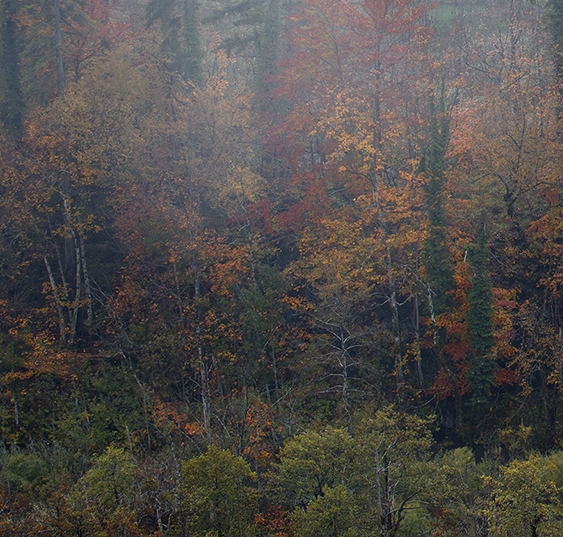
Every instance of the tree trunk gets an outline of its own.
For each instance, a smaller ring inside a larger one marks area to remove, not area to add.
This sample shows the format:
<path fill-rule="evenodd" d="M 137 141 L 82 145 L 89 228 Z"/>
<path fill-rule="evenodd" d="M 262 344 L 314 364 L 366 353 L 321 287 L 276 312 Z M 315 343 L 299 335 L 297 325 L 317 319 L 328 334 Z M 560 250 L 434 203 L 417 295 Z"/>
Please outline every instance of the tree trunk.
<path fill-rule="evenodd" d="M 59 336 L 61 345 L 66 345 L 66 325 L 63 308 L 62 307 L 55 279 L 53 273 L 46 255 L 44 255 L 44 261 L 53 293 L 59 319 Z"/>
<path fill-rule="evenodd" d="M 200 387 L 204 427 L 208 443 L 211 444 L 212 439 L 211 432 L 211 417 L 210 396 L 209 373 L 205 357 L 202 339 L 202 328 L 200 320 L 198 318 L 196 330 L 197 350 L 198 363 L 200 371 Z M 199 268 L 196 260 L 192 264 L 192 269 L 194 273 L 194 298 L 196 302 L 200 300 L 201 296 L 200 280 L 199 275 Z"/>
<path fill-rule="evenodd" d="M 92 297 L 90 281 L 89 274 L 87 267 L 86 260 L 85 247 L 84 240 L 82 235 L 80 235 L 79 240 L 80 253 L 85 290 L 87 301 L 87 323 L 89 327 L 92 327 L 94 322 L 93 313 Z"/>

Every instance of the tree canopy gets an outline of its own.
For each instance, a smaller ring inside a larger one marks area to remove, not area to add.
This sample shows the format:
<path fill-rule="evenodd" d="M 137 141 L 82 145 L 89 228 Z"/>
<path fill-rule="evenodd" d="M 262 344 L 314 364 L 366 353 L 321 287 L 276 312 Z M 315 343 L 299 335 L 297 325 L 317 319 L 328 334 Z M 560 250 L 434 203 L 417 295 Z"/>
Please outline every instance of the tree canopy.
<path fill-rule="evenodd" d="M 244 0 L 226 3 L 213 0 L 1 1 L 0 12 L 0 535 L 295 537 L 319 535 L 357 537 L 556 535 L 563 521 L 561 506 L 563 275 L 561 74 L 563 3 L 553 0 L 442 1 L 410 0 Z"/>

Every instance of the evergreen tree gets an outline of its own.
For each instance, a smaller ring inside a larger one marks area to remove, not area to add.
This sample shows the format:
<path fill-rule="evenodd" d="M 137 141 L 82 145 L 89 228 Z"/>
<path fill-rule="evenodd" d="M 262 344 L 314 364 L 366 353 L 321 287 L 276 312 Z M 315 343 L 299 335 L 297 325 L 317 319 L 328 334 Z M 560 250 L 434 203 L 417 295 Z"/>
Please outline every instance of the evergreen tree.
<path fill-rule="evenodd" d="M 240 51 L 249 49 L 254 51 L 255 61 L 256 107 L 261 110 L 266 110 L 274 104 L 270 96 L 272 86 L 272 78 L 276 72 L 276 63 L 279 58 L 279 46 L 282 23 L 283 0 L 242 0 L 216 10 L 206 21 L 213 22 L 228 20 L 233 27 L 230 31 L 225 32 L 222 42 L 222 47 L 229 52 L 233 50 Z"/>
<path fill-rule="evenodd" d="M 444 100 L 440 99 L 437 107 L 433 99 L 430 103 L 432 120 L 430 145 L 419 166 L 419 171 L 427 175 L 427 181 L 424 187 L 426 208 L 428 217 L 428 234 L 423 246 L 423 265 L 426 276 L 430 313 L 434 326 L 434 346 L 431 352 L 438 361 L 442 371 L 446 372 L 455 388 L 454 393 L 455 401 L 453 406 L 458 424 L 461 422 L 460 413 L 460 395 L 452 368 L 443 352 L 447 336 L 447 329 L 438 329 L 437 317 L 446 313 L 452 307 L 450 291 L 454 289 L 453 268 L 450 256 L 447 218 L 445 204 L 447 193 L 444 169 L 446 152 L 450 136 L 450 118 L 445 112 Z M 417 363 L 420 386 L 423 384 L 422 352 Z"/>
<path fill-rule="evenodd" d="M 547 20 L 551 34 L 553 43 L 554 61 L 558 78 L 563 82 L 563 0 L 549 0 L 547 7 Z"/>
<path fill-rule="evenodd" d="M 493 373 L 495 366 L 493 354 L 494 338 L 492 291 L 492 285 L 489 273 L 489 261 L 484 220 L 480 222 L 477 238 L 477 243 L 470 253 L 470 259 L 473 270 L 472 287 L 468 295 L 469 309 L 467 317 L 470 339 L 470 347 L 473 354 L 469 366 L 467 377 L 472 393 L 471 404 L 478 405 L 486 401 L 490 396 L 493 379 Z"/>
<path fill-rule="evenodd" d="M 19 39 L 17 25 L 15 21 L 16 9 L 15 0 L 2 0 L 0 6 L 0 118 L 8 135 L 16 140 L 21 138 L 23 126 L 22 118 L 24 106 L 21 94 L 19 59 Z"/>
<path fill-rule="evenodd" d="M 257 104 L 260 109 L 264 110 L 272 106 L 270 95 L 272 88 L 272 78 L 276 72 L 276 64 L 279 54 L 279 39 L 281 31 L 281 0 L 270 0 L 264 12 L 262 31 L 259 36 L 258 45 L 258 57 Z"/>
<path fill-rule="evenodd" d="M 437 315 L 443 313 L 447 308 L 449 300 L 448 293 L 454 286 L 447 236 L 447 221 L 445 209 L 446 185 L 446 180 L 444 172 L 444 160 L 449 138 L 449 119 L 444 110 L 444 103 L 441 98 L 438 107 L 431 101 L 432 112 L 431 141 L 427 154 L 422 158 L 419 168 L 420 171 L 428 175 L 428 181 L 425 186 L 426 202 L 429 223 L 428 236 L 425 242 L 423 252 L 424 266 L 432 300 L 433 313 Z"/>
<path fill-rule="evenodd" d="M 202 39 L 200 30 L 199 7 L 197 0 L 151 0 L 148 4 L 146 10 L 147 27 L 160 20 L 163 37 L 161 44 L 161 51 L 168 56 L 170 70 L 178 73 L 187 81 L 196 86 L 203 86 L 203 69 L 202 65 L 203 55 Z"/>

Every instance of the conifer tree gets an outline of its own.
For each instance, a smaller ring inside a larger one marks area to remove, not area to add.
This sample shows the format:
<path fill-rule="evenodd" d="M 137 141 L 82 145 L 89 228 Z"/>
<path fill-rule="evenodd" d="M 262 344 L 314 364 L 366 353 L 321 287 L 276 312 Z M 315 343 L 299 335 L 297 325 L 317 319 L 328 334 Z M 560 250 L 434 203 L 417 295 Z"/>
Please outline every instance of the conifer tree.
<path fill-rule="evenodd" d="M 202 41 L 199 16 L 199 6 L 197 0 L 151 0 L 147 6 L 146 13 L 147 27 L 153 25 L 156 21 L 160 21 L 163 38 L 161 45 L 162 52 L 168 55 L 170 69 L 178 73 L 187 81 L 196 86 L 201 86 L 203 82 L 203 69 L 202 65 L 203 55 Z"/>
<path fill-rule="evenodd" d="M 282 18 L 283 0 L 242 0 L 217 9 L 206 21 L 211 22 L 216 22 L 227 19 L 234 28 L 223 37 L 221 46 L 228 52 L 234 50 L 241 51 L 247 49 L 253 50 L 255 55 L 255 71 L 256 105 L 259 110 L 266 110 L 273 105 L 273 101 L 270 97 L 272 79 L 276 72 L 276 64 L 279 57 L 280 36 L 283 22 Z"/>
<path fill-rule="evenodd" d="M 563 81 L 563 0 L 549 0 L 547 14 L 547 19 L 552 38 L 553 43 L 554 61 L 556 69 L 556 73 L 560 81 Z"/>
<path fill-rule="evenodd" d="M 490 395 L 495 365 L 493 356 L 494 338 L 492 290 L 492 285 L 489 273 L 489 260 L 486 239 L 485 223 L 482 218 L 480 223 L 477 238 L 477 243 L 470 253 L 470 261 L 473 269 L 472 286 L 468 296 L 469 309 L 467 318 L 470 340 L 470 347 L 473 354 L 470 360 L 467 377 L 472 393 L 471 403 L 475 405 L 481 404 L 487 400 Z"/>
<path fill-rule="evenodd" d="M 276 72 L 276 64 L 279 54 L 279 40 L 281 29 L 281 0 L 270 0 L 264 12 L 262 31 L 259 37 L 258 44 L 258 70 L 257 91 L 258 107 L 263 110 L 271 105 L 270 92 L 272 88 L 271 79 Z"/>
<path fill-rule="evenodd" d="M 446 313 L 452 307 L 450 291 L 454 289 L 453 269 L 448 242 L 448 225 L 445 205 L 446 197 L 445 156 L 450 136 L 450 121 L 442 98 L 437 105 L 432 98 L 430 103 L 432 116 L 430 145 L 419 166 L 419 170 L 428 176 L 424 187 L 426 208 L 428 217 L 428 234 L 423 246 L 423 266 L 425 270 L 430 313 L 434 326 L 434 342 L 433 353 L 440 363 L 441 369 L 447 373 L 455 389 L 455 411 L 458 423 L 460 409 L 459 392 L 453 369 L 448 363 L 442 351 L 447 337 L 446 329 L 438 329 L 437 317 Z M 419 379 L 421 386 L 423 378 L 421 353 L 418 363 Z"/>
<path fill-rule="evenodd" d="M 446 195 L 446 181 L 444 171 L 444 160 L 449 138 L 449 119 L 445 112 L 443 98 L 437 106 L 431 101 L 432 112 L 431 141 L 427 154 L 422 159 L 419 167 L 420 171 L 428 175 L 428 181 L 425 186 L 426 202 L 429 223 L 428 236 L 424 245 L 424 266 L 432 300 L 433 313 L 437 315 L 442 313 L 446 310 L 448 303 L 448 293 L 454 286 L 450 256 L 447 244 L 447 221 L 444 203 Z"/>
<path fill-rule="evenodd" d="M 10 137 L 17 140 L 22 136 L 22 117 L 24 105 L 21 94 L 19 60 L 19 39 L 17 26 L 15 21 L 16 7 L 14 0 L 2 0 L 0 6 L 0 119 Z"/>

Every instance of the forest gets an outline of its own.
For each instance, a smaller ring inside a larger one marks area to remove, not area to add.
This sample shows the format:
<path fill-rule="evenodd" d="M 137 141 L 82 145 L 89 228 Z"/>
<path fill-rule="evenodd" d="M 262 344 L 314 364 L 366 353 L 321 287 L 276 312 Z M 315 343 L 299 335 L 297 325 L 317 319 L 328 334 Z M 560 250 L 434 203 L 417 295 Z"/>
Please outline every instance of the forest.
<path fill-rule="evenodd" d="M 555 537 L 563 534 L 563 0 L 0 0 L 0 537 Z"/>

